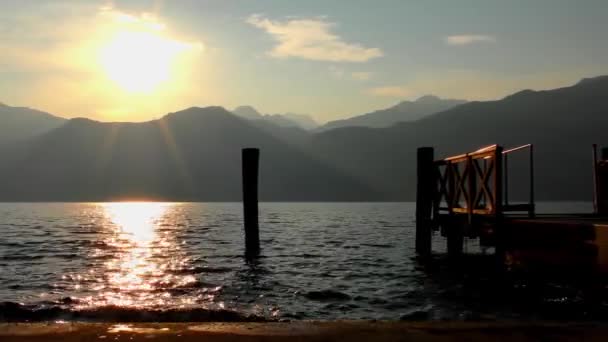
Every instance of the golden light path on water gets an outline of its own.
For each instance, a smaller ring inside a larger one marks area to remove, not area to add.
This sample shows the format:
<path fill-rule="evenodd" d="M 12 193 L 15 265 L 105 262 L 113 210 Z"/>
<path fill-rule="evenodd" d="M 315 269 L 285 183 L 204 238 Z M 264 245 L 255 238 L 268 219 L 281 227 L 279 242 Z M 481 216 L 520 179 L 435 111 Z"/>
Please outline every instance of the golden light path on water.
<path fill-rule="evenodd" d="M 104 249 L 96 252 L 107 258 L 100 270 L 92 270 L 97 276 L 96 284 L 90 289 L 94 292 L 90 297 L 80 299 L 81 308 L 110 306 L 157 309 L 162 309 L 170 306 L 174 308 L 184 308 L 194 305 L 199 298 L 195 296 L 174 296 L 174 293 L 181 293 L 195 287 L 197 279 L 193 276 L 180 271 L 188 268 L 190 260 L 180 248 L 180 242 L 176 236 L 176 227 L 170 214 L 180 205 L 173 203 L 139 202 L 98 203 L 105 219 L 103 241 Z"/>

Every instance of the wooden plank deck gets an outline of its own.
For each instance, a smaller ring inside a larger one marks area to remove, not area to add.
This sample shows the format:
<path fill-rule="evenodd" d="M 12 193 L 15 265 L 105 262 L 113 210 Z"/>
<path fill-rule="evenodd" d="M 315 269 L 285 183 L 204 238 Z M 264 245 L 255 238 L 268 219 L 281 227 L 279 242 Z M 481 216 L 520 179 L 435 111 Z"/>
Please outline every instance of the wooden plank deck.
<path fill-rule="evenodd" d="M 598 217 L 591 215 L 540 215 L 534 218 L 506 218 L 503 224 L 504 232 L 503 243 L 511 262 L 561 267 L 581 267 L 585 269 L 595 270 L 604 273 L 608 273 L 608 217 Z"/>

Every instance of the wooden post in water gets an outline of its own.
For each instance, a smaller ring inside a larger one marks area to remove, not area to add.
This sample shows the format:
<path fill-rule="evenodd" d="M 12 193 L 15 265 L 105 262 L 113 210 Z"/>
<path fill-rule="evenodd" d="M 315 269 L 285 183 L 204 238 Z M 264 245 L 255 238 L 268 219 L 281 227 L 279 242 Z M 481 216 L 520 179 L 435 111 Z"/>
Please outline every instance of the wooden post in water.
<path fill-rule="evenodd" d="M 422 256 L 429 256 L 431 253 L 432 227 L 432 209 L 436 185 L 434 159 L 434 148 L 430 147 L 422 147 L 417 149 L 417 185 L 416 208 L 416 252 Z"/>
<path fill-rule="evenodd" d="M 244 218 L 245 242 L 246 256 L 251 257 L 258 256 L 260 249 L 258 215 L 258 184 L 259 162 L 260 151 L 256 148 L 246 148 L 242 150 L 242 175 Z"/>
<path fill-rule="evenodd" d="M 596 183 L 596 208 L 597 214 L 604 216 L 608 214 L 608 148 L 605 147 L 601 149 L 600 160 L 596 161 L 595 160 Z"/>
<path fill-rule="evenodd" d="M 608 160 L 608 147 L 603 147 L 601 150 L 601 160 L 606 161 L 604 160 Z"/>
<path fill-rule="evenodd" d="M 599 210 L 598 205 L 599 201 L 598 194 L 598 167 L 597 148 L 597 144 L 593 144 L 592 147 L 592 160 L 593 182 L 593 207 L 595 215 L 599 214 Z"/>

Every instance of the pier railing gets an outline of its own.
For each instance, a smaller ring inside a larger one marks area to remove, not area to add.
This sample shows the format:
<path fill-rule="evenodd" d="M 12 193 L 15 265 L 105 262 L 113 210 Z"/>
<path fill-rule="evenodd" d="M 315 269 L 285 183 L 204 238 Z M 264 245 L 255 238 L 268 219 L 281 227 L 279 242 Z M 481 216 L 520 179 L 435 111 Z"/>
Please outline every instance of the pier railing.
<path fill-rule="evenodd" d="M 529 217 L 534 217 L 535 215 L 534 167 L 534 144 L 527 144 L 503 151 L 503 157 L 504 175 L 503 179 L 504 189 L 504 203 L 502 207 L 504 212 L 528 212 Z M 509 159 L 509 155 L 515 153 L 525 153 L 526 150 L 528 153 L 528 179 L 529 183 L 528 196 L 528 203 L 512 204 L 509 197 Z"/>
<path fill-rule="evenodd" d="M 435 176 L 437 189 L 435 195 L 433 206 L 435 218 L 442 214 L 468 214 L 470 223 L 475 215 L 500 217 L 506 212 L 527 212 L 530 216 L 534 215 L 533 144 L 529 144 L 505 150 L 499 145 L 491 145 L 473 152 L 454 156 L 434 161 Z M 528 150 L 530 157 L 529 166 L 530 186 L 529 199 L 528 203 L 518 204 L 510 204 L 509 199 L 509 178 L 508 157 L 510 153 Z"/>
<path fill-rule="evenodd" d="M 465 233 L 470 237 L 478 237 L 480 224 L 490 221 L 497 223 L 509 212 L 526 212 L 530 217 L 534 216 L 535 209 L 534 198 L 534 180 L 533 145 L 529 144 L 505 150 L 501 145 L 491 145 L 475 151 L 438 160 L 434 160 L 434 149 L 430 147 L 419 147 L 417 154 L 416 249 L 422 256 L 430 253 L 431 230 L 441 227 L 443 231 L 446 225 L 456 227 L 447 231 L 448 239 L 448 248 L 457 251 L 462 248 L 462 238 Z M 515 204 L 509 203 L 509 173 L 508 160 L 510 154 L 527 150 L 529 154 L 529 181 L 530 189 L 528 203 Z M 451 240 L 450 235 L 454 236 Z"/>
<path fill-rule="evenodd" d="M 499 181 L 501 177 L 501 172 L 502 148 L 497 145 L 492 145 L 473 152 L 450 157 L 434 162 L 437 174 L 436 178 L 438 188 L 435 199 L 434 208 L 436 212 L 443 211 L 450 213 L 493 215 L 500 212 L 500 190 L 502 186 Z"/>

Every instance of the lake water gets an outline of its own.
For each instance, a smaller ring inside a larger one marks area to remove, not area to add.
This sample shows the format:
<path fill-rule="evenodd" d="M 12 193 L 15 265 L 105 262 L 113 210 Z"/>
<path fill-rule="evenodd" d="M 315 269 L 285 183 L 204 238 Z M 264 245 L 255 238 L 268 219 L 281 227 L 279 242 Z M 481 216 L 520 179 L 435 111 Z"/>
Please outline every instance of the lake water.
<path fill-rule="evenodd" d="M 484 275 L 473 275 L 475 282 L 419 265 L 414 254 L 414 203 L 262 203 L 260 220 L 262 255 L 254 261 L 244 259 L 241 203 L 72 203 L 10 204 L 0 204 L 0 321 L 47 320 L 148 320 L 152 321 L 270 319 L 384 319 L 415 318 L 444 319 L 545 317 L 544 303 L 553 308 L 556 302 L 568 309 L 578 302 L 578 294 L 571 291 L 542 292 L 537 305 L 508 300 L 501 294 L 486 294 L 488 288 L 495 288 L 495 281 Z M 589 203 L 555 203 L 540 205 L 547 211 L 590 211 Z M 444 250 L 445 241 L 437 236 L 434 240 L 436 251 Z M 481 255 L 485 252 L 469 241 L 467 249 Z"/>

